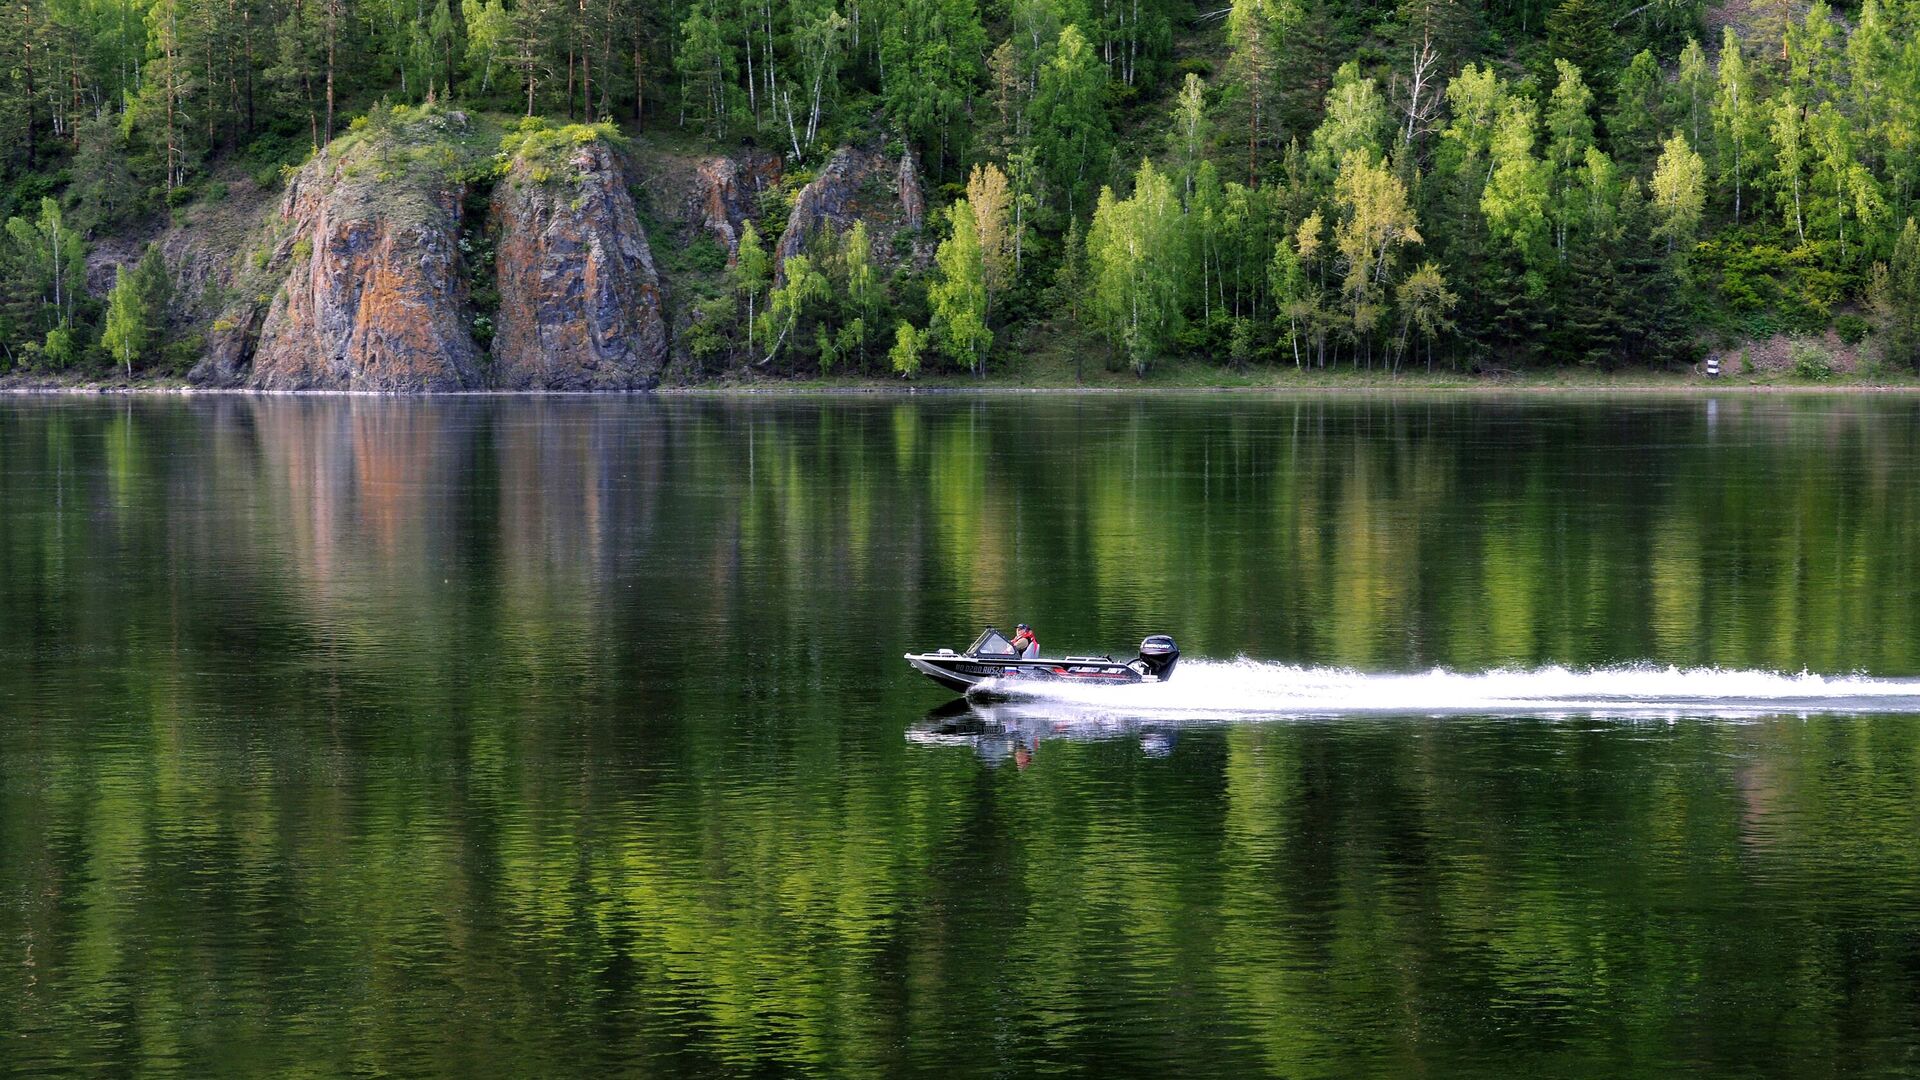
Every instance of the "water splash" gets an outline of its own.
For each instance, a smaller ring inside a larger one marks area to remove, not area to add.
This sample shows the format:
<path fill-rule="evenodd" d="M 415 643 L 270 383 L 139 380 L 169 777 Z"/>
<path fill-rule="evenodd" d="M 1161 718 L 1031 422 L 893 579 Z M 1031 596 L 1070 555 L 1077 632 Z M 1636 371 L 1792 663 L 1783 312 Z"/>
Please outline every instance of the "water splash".
<path fill-rule="evenodd" d="M 1438 668 L 1418 673 L 1370 673 L 1347 668 L 1303 666 L 1241 659 L 1230 662 L 1184 660 L 1168 683 L 1124 686 L 1087 686 L 1024 680 L 997 681 L 977 686 L 969 698 L 1010 702 L 1035 708 L 1196 717 L 1358 715 L 1527 714 L 1553 716 L 1746 716 L 1788 713 L 1920 713 L 1920 680 L 1639 664 L 1585 668 L 1554 666 L 1461 672 Z"/>

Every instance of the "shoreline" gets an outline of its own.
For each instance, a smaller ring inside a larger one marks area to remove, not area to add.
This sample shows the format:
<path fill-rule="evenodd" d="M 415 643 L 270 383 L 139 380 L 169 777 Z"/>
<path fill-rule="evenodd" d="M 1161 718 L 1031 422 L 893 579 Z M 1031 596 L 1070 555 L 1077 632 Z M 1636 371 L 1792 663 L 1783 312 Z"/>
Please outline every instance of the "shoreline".
<path fill-rule="evenodd" d="M 1488 378 L 1462 377 L 1372 378 L 1362 375 L 1261 382 L 1093 384 L 971 383 L 960 380 L 912 384 L 879 380 L 809 380 L 667 385 L 645 390 L 593 391 L 483 389 L 450 391 L 276 390 L 195 387 L 182 382 L 0 384 L 0 394 L 7 398 L 52 397 L 236 397 L 287 398 L 334 396 L 381 398 L 583 398 L 849 396 L 900 397 L 929 396 L 1113 395 L 1189 396 L 1218 395 L 1332 396 L 1455 395 L 1582 396 L 1740 394 L 1768 395 L 1871 394 L 1920 395 L 1920 379 L 1885 380 L 1707 379 L 1693 376 Z"/>

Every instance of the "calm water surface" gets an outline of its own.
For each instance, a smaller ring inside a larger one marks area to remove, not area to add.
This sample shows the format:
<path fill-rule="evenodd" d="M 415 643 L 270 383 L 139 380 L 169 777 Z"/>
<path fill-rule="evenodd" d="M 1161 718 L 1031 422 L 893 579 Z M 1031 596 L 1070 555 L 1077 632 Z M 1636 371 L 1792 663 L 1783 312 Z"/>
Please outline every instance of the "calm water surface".
<path fill-rule="evenodd" d="M 1920 639 L 1920 401 L 1903 397 L 1670 397 L 1606 400 L 1110 397 L 715 400 L 67 399 L 0 403 L 0 1073 L 792 1075 L 1756 1076 L 1913 1075 L 1920 1067 L 1920 716 Z M 1175 633 L 1191 661 L 1157 699 L 1039 700 L 957 709 L 898 657 L 1025 619 L 1051 651 L 1126 650 L 1151 631 Z"/>

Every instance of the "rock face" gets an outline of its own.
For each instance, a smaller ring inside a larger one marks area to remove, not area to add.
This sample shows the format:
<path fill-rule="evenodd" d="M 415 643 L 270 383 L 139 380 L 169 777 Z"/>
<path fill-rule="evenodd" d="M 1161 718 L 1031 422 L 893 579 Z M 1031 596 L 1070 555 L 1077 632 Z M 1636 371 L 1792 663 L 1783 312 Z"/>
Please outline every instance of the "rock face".
<path fill-rule="evenodd" d="M 837 232 L 850 228 L 855 219 L 867 221 L 877 241 L 887 241 L 899 227 L 918 228 L 926 203 L 909 153 L 895 166 L 879 154 L 852 147 L 838 148 L 826 167 L 796 195 L 786 226 L 775 248 L 776 265 L 801 252 L 814 233 L 829 223 Z"/>
<path fill-rule="evenodd" d="M 290 180 L 281 207 L 281 220 L 290 227 L 273 253 L 271 265 L 285 264 L 288 276 L 264 317 L 247 382 L 256 388 L 274 390 L 323 389 L 387 391 L 443 391 L 480 387 L 479 353 L 465 323 L 466 294 L 458 249 L 462 189 L 431 169 L 402 169 L 399 175 L 381 171 L 358 146 L 353 152 L 316 158 Z"/>
<path fill-rule="evenodd" d="M 196 385 L 220 388 L 234 388 L 244 385 L 247 377 L 247 365 L 256 344 L 253 335 L 255 328 L 255 308 L 235 307 L 223 313 L 214 320 L 206 335 L 204 352 L 189 374 L 189 380 Z"/>
<path fill-rule="evenodd" d="M 741 224 L 756 213 L 760 192 L 780 181 L 780 160 L 777 156 L 764 155 L 744 158 L 716 157 L 702 160 L 695 171 L 692 216 L 703 230 L 712 233 L 725 249 L 730 263 L 737 253 Z"/>
<path fill-rule="evenodd" d="M 569 390 L 640 390 L 656 384 L 667 359 L 668 339 L 657 270 L 627 187 L 624 166 L 606 143 L 595 141 L 566 147 L 564 165 L 543 167 L 518 156 L 494 191 L 491 214 L 499 232 L 496 269 L 500 304 L 493 347 L 493 383 L 504 389 Z"/>
<path fill-rule="evenodd" d="M 903 153 L 898 165 L 896 182 L 903 216 L 908 228 L 917 229 L 921 227 L 925 211 L 925 196 L 920 182 L 915 159 L 911 149 L 907 149 Z"/>

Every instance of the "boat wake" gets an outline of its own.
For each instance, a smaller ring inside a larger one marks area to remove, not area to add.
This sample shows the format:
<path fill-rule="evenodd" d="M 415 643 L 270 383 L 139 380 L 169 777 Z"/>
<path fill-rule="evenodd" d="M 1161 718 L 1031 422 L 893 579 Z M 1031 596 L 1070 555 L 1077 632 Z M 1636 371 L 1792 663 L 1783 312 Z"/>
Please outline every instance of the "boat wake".
<path fill-rule="evenodd" d="M 1551 667 L 1463 672 L 1438 669 L 1415 673 L 1387 674 L 1332 667 L 1310 667 L 1241 659 L 1229 662 L 1185 660 L 1167 683 L 1110 687 L 1017 680 L 983 683 L 968 695 L 972 701 L 1000 701 L 1035 710 L 1190 717 L 1498 714 L 1647 717 L 1670 716 L 1742 717 L 1818 713 L 1920 713 L 1920 680 L 1639 664 L 1588 668 Z"/>

